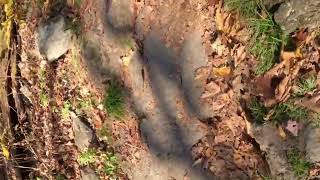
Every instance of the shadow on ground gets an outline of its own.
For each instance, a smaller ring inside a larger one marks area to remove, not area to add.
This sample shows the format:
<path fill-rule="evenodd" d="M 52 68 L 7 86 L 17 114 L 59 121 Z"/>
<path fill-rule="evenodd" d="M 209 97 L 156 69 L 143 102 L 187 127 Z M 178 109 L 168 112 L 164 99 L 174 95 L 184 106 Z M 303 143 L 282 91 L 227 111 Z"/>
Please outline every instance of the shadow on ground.
<path fill-rule="evenodd" d="M 123 84 L 123 88 L 128 96 L 129 101 L 132 102 L 131 110 L 139 117 L 140 132 L 154 158 L 151 163 L 147 164 L 150 167 L 143 167 L 139 175 L 134 175 L 135 179 L 183 179 L 188 176 L 191 179 L 212 179 L 217 178 L 213 174 L 209 174 L 198 165 L 193 165 L 194 161 L 191 154 L 191 149 L 194 144 L 206 134 L 206 128 L 201 128 L 203 124 L 199 120 L 205 120 L 214 116 L 205 103 L 199 101 L 204 85 L 193 80 L 197 69 L 206 66 L 206 56 L 202 46 L 201 33 L 196 32 L 186 39 L 181 54 L 177 54 L 165 46 L 157 32 L 150 32 L 146 37 L 144 41 L 136 44 L 143 44 L 139 49 L 134 51 L 128 67 L 123 67 L 121 60 L 121 56 L 125 54 L 119 39 L 123 36 L 131 38 L 133 34 L 131 26 L 115 27 L 107 18 L 104 19 L 105 33 L 103 38 L 99 37 L 93 37 L 88 32 L 85 42 L 82 47 L 84 61 L 88 68 L 91 77 L 97 84 L 97 86 L 104 87 L 103 83 L 111 78 L 115 78 Z M 103 46 L 106 41 L 115 50 L 113 51 Z M 130 83 L 123 81 L 129 79 Z M 126 68 L 126 73 L 121 72 Z"/>

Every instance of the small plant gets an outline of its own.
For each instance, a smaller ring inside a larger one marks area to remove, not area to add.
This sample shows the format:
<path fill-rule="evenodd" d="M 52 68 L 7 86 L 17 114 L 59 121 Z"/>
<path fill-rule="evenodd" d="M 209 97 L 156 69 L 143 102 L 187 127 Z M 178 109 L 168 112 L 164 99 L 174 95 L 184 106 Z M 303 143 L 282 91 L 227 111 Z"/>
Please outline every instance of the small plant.
<path fill-rule="evenodd" d="M 300 152 L 296 149 L 292 149 L 287 152 L 287 156 L 288 160 L 291 165 L 296 176 L 300 176 L 299 177 L 307 175 L 309 168 L 310 170 L 311 164 L 303 159 Z"/>
<path fill-rule="evenodd" d="M 66 180 L 66 178 L 62 175 L 60 174 L 56 176 L 55 179 L 56 180 Z"/>
<path fill-rule="evenodd" d="M 84 109 L 84 110 L 88 109 L 92 107 L 92 103 L 88 100 L 80 100 L 78 106 L 80 109 Z"/>
<path fill-rule="evenodd" d="M 98 136 L 103 140 L 108 141 L 110 136 L 110 135 L 107 128 L 106 127 L 102 127 L 102 128 L 98 130 Z"/>
<path fill-rule="evenodd" d="M 306 78 L 301 78 L 298 83 L 297 85 L 297 89 L 295 90 L 295 94 L 298 96 L 302 96 L 307 93 L 313 91 L 315 89 L 316 89 L 317 84 L 317 80 L 316 76 L 310 76 Z"/>
<path fill-rule="evenodd" d="M 260 102 L 259 101 L 259 100 L 255 98 L 255 99 L 252 100 L 249 105 L 249 109 L 251 113 L 251 115 L 258 124 L 261 124 L 265 122 L 264 117 L 266 116 L 267 112 L 268 112 L 266 107 L 264 107 L 264 105 Z"/>
<path fill-rule="evenodd" d="M 83 152 L 82 151 L 78 159 L 79 164 L 83 166 L 86 166 L 95 162 L 96 160 L 97 155 L 95 150 L 91 149 L 88 150 Z"/>
<path fill-rule="evenodd" d="M 108 113 L 113 116 L 117 118 L 119 118 L 123 117 L 124 113 L 124 99 L 122 90 L 119 85 L 115 82 L 111 82 L 109 87 L 107 88 L 106 92 L 106 96 L 104 100 L 104 106 Z"/>
<path fill-rule="evenodd" d="M 309 118 L 309 113 L 308 109 L 298 106 L 297 106 L 290 102 L 284 102 L 286 103 L 282 103 L 275 106 L 272 111 L 271 120 L 275 121 L 280 123 L 288 120 L 291 119 L 299 121 L 303 121 Z"/>
<path fill-rule="evenodd" d="M 119 167 L 118 160 L 114 153 L 107 152 L 105 155 L 103 165 L 104 163 L 104 173 L 108 175 L 115 175 L 115 174 L 117 171 Z"/>
<path fill-rule="evenodd" d="M 70 115 L 70 111 L 71 105 L 69 101 L 65 101 L 67 102 L 64 102 L 63 107 L 61 110 L 61 118 L 65 120 L 68 119 L 69 119 Z"/>

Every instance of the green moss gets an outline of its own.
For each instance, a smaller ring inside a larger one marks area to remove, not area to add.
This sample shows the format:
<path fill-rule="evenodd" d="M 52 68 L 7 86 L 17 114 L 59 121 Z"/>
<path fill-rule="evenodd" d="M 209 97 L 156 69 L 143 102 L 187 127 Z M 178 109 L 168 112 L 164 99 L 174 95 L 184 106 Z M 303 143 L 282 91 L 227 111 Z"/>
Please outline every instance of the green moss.
<path fill-rule="evenodd" d="M 123 92 L 121 88 L 116 81 L 112 81 L 110 85 L 106 90 L 106 96 L 104 100 L 104 106 L 108 113 L 116 118 L 122 118 L 124 114 L 124 99 Z"/>

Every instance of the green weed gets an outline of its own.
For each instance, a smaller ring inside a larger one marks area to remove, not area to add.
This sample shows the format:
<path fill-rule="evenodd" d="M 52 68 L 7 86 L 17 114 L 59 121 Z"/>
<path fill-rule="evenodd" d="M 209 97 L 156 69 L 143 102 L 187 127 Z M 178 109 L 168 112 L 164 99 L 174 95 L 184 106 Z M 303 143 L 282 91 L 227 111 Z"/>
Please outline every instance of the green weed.
<path fill-rule="evenodd" d="M 60 174 L 56 176 L 55 179 L 56 180 L 66 180 L 66 178 L 62 175 Z"/>
<path fill-rule="evenodd" d="M 302 96 L 307 93 L 313 91 L 315 88 L 316 90 L 317 84 L 317 80 L 316 76 L 310 76 L 306 78 L 301 78 L 298 83 L 297 86 L 297 88 L 294 93 L 298 96 Z"/>
<path fill-rule="evenodd" d="M 73 18 L 68 20 L 67 23 L 67 29 L 69 29 L 77 36 L 81 35 L 82 28 L 82 24 L 80 19 L 76 17 Z"/>
<path fill-rule="evenodd" d="M 83 152 L 82 151 L 78 159 L 79 164 L 83 166 L 86 166 L 95 162 L 96 160 L 97 154 L 95 150 L 91 149 L 87 150 Z"/>
<path fill-rule="evenodd" d="M 102 139 L 106 141 L 108 141 L 110 137 L 110 135 L 108 129 L 106 127 L 102 127 L 102 128 L 98 130 L 98 136 Z"/>
<path fill-rule="evenodd" d="M 311 166 L 311 164 L 303 159 L 300 152 L 296 149 L 292 149 L 287 152 L 287 156 L 288 160 L 291 165 L 296 176 L 300 176 L 299 177 L 307 175 L 308 171 Z"/>
<path fill-rule="evenodd" d="M 113 81 L 107 89 L 106 92 L 106 96 L 104 100 L 104 106 L 108 113 L 113 116 L 117 118 L 119 118 L 123 117 L 124 113 L 124 100 L 123 93 L 121 88 L 117 83 Z"/>
<path fill-rule="evenodd" d="M 264 117 L 266 116 L 267 112 L 268 112 L 266 107 L 264 107 L 264 105 L 260 102 L 259 101 L 259 100 L 255 98 L 255 99 L 252 100 L 249 105 L 249 109 L 251 113 L 251 115 L 254 119 L 256 123 L 261 124 L 265 122 Z"/>
<path fill-rule="evenodd" d="M 114 153 L 107 152 L 105 155 L 104 162 L 103 161 L 104 167 L 104 173 L 108 175 L 115 175 L 115 174 L 117 171 L 119 167 L 118 160 Z"/>
<path fill-rule="evenodd" d="M 294 103 L 289 102 L 285 102 L 277 105 L 273 108 L 271 118 L 272 121 L 278 122 L 280 123 L 288 120 L 291 119 L 299 121 L 303 121 L 309 118 L 309 113 L 308 109 L 292 104 Z"/>
<path fill-rule="evenodd" d="M 69 101 L 65 101 L 67 102 L 64 102 L 63 107 L 61 110 L 61 118 L 65 120 L 69 119 L 70 115 L 70 111 L 71 105 Z"/>
<path fill-rule="evenodd" d="M 80 100 L 78 104 L 78 108 L 81 109 L 87 110 L 88 109 L 92 107 L 93 106 L 91 102 L 92 101 L 86 100 Z"/>

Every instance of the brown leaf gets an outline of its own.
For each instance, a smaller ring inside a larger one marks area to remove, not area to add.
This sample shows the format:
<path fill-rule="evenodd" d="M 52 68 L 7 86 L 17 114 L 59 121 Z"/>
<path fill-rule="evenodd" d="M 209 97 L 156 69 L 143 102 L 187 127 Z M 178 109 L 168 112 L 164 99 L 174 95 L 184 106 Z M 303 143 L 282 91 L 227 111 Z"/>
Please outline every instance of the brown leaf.
<path fill-rule="evenodd" d="M 238 45 L 240 46 L 235 46 L 234 50 L 233 48 L 235 66 L 239 66 L 237 65 L 240 64 L 246 57 L 245 46 Z"/>
<path fill-rule="evenodd" d="M 208 0 L 208 4 L 211 6 L 217 5 L 218 4 L 220 0 Z"/>
<path fill-rule="evenodd" d="M 300 45 L 307 39 L 308 35 L 307 29 L 302 29 L 296 33 L 295 36 L 298 46 Z"/>
<path fill-rule="evenodd" d="M 291 82 L 291 76 L 286 76 L 281 82 L 278 86 L 276 90 L 275 96 L 276 98 L 279 102 L 283 101 L 288 98 L 289 94 L 290 95 L 289 93 L 292 87 Z"/>
<path fill-rule="evenodd" d="M 265 76 L 260 76 L 255 79 L 253 87 L 255 92 L 267 99 L 272 98 L 273 98 L 275 94 L 275 90 L 272 86 L 272 80 L 273 76 L 269 75 L 263 75 Z"/>
<path fill-rule="evenodd" d="M 221 31 L 225 30 L 224 29 L 224 21 L 225 19 L 223 10 L 222 5 L 222 3 L 220 2 L 216 11 L 215 17 L 215 21 L 217 29 Z"/>
<path fill-rule="evenodd" d="M 210 69 L 212 68 L 206 67 L 201 67 L 197 69 L 196 68 L 195 77 L 194 79 L 197 80 L 202 80 L 207 78 L 210 74 Z"/>

